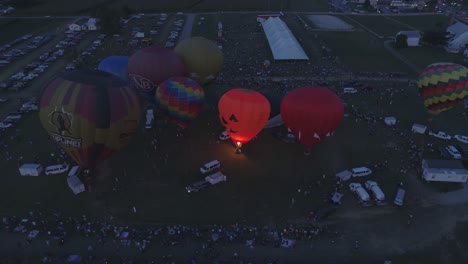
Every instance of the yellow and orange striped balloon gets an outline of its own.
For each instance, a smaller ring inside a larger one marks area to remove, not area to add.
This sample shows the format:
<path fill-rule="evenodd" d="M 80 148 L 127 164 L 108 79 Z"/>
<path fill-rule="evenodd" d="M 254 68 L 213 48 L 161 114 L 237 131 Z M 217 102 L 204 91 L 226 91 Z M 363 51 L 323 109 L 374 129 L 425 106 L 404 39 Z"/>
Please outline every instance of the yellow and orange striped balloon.
<path fill-rule="evenodd" d="M 55 142 L 63 148 L 70 157 L 83 167 L 93 169 L 129 142 L 130 137 L 135 134 L 141 117 L 141 109 L 138 95 L 123 81 L 109 73 L 97 70 L 79 70 L 63 74 L 49 83 L 45 88 L 41 99 L 39 117 L 44 128 Z"/>

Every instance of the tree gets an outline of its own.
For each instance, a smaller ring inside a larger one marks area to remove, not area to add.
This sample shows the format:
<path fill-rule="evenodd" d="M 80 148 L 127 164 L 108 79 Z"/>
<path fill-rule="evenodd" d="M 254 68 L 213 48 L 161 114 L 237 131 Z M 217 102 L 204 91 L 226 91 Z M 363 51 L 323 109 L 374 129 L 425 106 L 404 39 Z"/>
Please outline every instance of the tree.
<path fill-rule="evenodd" d="M 398 34 L 396 37 L 395 44 L 395 48 L 399 49 L 406 48 L 408 47 L 407 40 L 407 36 L 404 34 Z"/>
<path fill-rule="evenodd" d="M 364 6 L 368 11 L 371 7 L 370 0 L 365 0 L 364 5 Z"/>
<path fill-rule="evenodd" d="M 422 38 L 422 41 L 429 44 L 429 45 L 438 46 L 445 46 L 447 43 L 449 38 L 449 34 L 448 32 L 440 31 L 425 31 Z"/>
<path fill-rule="evenodd" d="M 120 20 L 123 15 L 122 10 L 115 9 L 111 9 L 106 7 L 100 7 L 92 11 L 98 20 L 97 24 L 100 28 L 100 31 L 104 33 L 105 34 L 115 34 L 119 32 L 121 28 L 120 27 Z"/>
<path fill-rule="evenodd" d="M 123 18 L 129 18 L 130 14 L 134 11 L 126 4 L 122 5 L 122 6 L 121 10 Z"/>

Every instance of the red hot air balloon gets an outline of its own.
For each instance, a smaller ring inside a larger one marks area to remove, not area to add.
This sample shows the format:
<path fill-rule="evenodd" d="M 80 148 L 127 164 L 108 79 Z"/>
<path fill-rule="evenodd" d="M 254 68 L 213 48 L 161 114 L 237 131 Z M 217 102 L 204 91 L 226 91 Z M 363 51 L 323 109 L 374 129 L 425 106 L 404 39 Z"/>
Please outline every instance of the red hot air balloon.
<path fill-rule="evenodd" d="M 142 95 L 150 101 L 153 102 L 156 88 L 158 84 L 172 77 L 179 76 L 186 76 L 184 62 L 180 56 L 173 51 L 169 49 L 157 46 L 151 46 L 140 49 L 129 58 L 128 67 L 128 75 L 130 80 L 135 84 L 136 88 L 140 93 Z"/>
<path fill-rule="evenodd" d="M 248 142 L 260 132 L 268 121 L 270 113 L 270 104 L 264 96 L 258 92 L 246 89 L 237 88 L 228 91 L 221 97 L 218 104 L 219 116 L 221 122 L 228 132 L 231 138 L 237 145 L 239 149 L 242 144 Z"/>
<path fill-rule="evenodd" d="M 333 92 L 325 88 L 313 86 L 314 87 L 304 87 L 296 89 L 288 93 L 284 98 L 281 104 L 280 110 L 282 118 L 287 128 L 291 130 L 300 143 L 304 145 L 309 149 L 315 144 L 323 140 L 330 135 L 339 127 L 344 115 L 344 107 L 340 98 Z"/>

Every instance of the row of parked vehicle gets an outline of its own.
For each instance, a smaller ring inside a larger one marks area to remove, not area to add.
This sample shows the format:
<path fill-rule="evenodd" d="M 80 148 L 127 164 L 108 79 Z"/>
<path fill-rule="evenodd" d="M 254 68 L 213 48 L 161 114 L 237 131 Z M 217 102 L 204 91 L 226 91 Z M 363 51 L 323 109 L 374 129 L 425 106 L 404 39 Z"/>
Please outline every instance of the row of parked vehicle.
<path fill-rule="evenodd" d="M 2 134 L 8 129 L 12 127 L 21 120 L 24 115 L 30 112 L 37 111 L 38 109 L 38 99 L 34 97 L 27 102 L 22 105 L 20 109 L 16 112 L 9 113 L 1 123 L 0 121 L 0 135 Z M 5 99 L 1 99 L 4 103 Z"/>
<path fill-rule="evenodd" d="M 73 70 L 77 67 L 76 66 L 81 64 L 85 58 L 85 57 L 92 56 L 99 47 L 102 46 L 103 42 L 107 36 L 107 35 L 104 34 L 100 34 L 97 38 L 97 39 L 93 41 L 92 45 L 79 54 L 77 58 L 71 63 L 67 64 L 66 69 L 67 70 Z"/>
<path fill-rule="evenodd" d="M 25 41 L 29 39 L 34 35 L 28 34 L 11 41 L 8 43 L 1 46 L 0 47 L 0 52 L 3 52 L 20 43 Z"/>
<path fill-rule="evenodd" d="M 51 41 L 54 37 L 55 36 L 51 34 L 47 34 L 45 35 L 41 35 L 33 37 L 32 35 L 26 35 L 22 37 L 28 39 L 32 38 L 32 39 L 29 43 L 17 48 L 13 49 L 6 53 L 0 56 L 0 66 L 1 64 L 3 68 L 4 67 L 19 57 L 29 53 L 33 50 L 34 50 L 43 45 Z"/>
<path fill-rule="evenodd" d="M 165 44 L 166 49 L 167 48 L 171 48 L 174 47 L 179 37 L 179 32 L 181 31 L 185 20 L 181 18 L 178 18 L 174 23 L 167 41 Z"/>

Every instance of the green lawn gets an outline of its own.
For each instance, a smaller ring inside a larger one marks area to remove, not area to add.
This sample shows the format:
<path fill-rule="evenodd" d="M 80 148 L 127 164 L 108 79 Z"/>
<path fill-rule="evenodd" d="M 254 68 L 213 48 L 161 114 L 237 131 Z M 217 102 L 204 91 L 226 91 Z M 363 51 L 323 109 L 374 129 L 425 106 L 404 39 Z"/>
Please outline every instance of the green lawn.
<path fill-rule="evenodd" d="M 461 64 L 466 64 L 463 60 L 463 56 L 459 54 L 448 53 L 444 50 L 440 48 L 424 47 L 410 47 L 403 49 L 397 51 L 418 66 L 422 68 L 426 67 L 430 64 L 438 62 L 453 62 Z"/>
<path fill-rule="evenodd" d="M 394 36 L 400 31 L 406 30 L 410 30 L 410 28 L 404 26 L 399 24 L 384 16 L 349 16 L 354 20 L 365 26 L 376 33 L 380 35 L 385 37 L 390 36 Z"/>
<path fill-rule="evenodd" d="M 217 35 L 218 26 L 218 22 L 222 20 L 220 15 L 197 15 L 195 18 L 192 29 L 191 36 L 202 36 L 210 39 L 214 39 Z M 200 26 L 198 23 L 201 22 Z M 203 18 L 205 19 L 200 19 Z"/>
<path fill-rule="evenodd" d="M 402 64 L 399 60 L 393 57 L 384 47 L 382 42 L 366 32 L 317 32 L 320 38 L 339 56 L 342 61 L 356 71 L 383 71 L 406 72 L 410 72 L 406 65 Z"/>
<path fill-rule="evenodd" d="M 436 28 L 436 24 L 441 23 L 445 25 L 443 26 L 447 26 L 449 19 L 450 18 L 444 15 L 423 15 L 421 16 L 404 16 L 392 17 L 392 18 L 401 22 L 417 29 L 421 31 L 430 30 L 434 30 L 432 29 Z"/>

